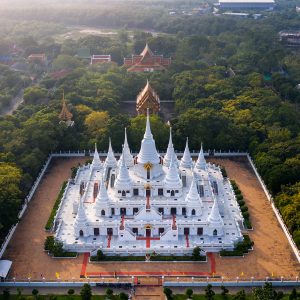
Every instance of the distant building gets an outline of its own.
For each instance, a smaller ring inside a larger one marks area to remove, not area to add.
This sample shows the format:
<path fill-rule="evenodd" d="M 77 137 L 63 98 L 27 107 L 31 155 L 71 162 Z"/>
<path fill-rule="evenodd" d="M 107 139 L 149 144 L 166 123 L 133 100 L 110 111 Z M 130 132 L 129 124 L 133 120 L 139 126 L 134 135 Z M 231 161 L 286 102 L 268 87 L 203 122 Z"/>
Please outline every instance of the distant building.
<path fill-rule="evenodd" d="M 237 10 L 247 9 L 264 10 L 273 10 L 273 9 L 275 5 L 275 1 L 273 0 L 219 0 L 218 6 L 220 9 Z"/>
<path fill-rule="evenodd" d="M 147 43 L 144 49 L 141 53 L 140 55 L 134 55 L 133 54 L 131 58 L 124 58 L 124 66 L 128 68 L 127 72 L 145 72 L 162 71 L 166 69 L 171 63 L 171 58 L 164 58 L 163 55 L 155 55 L 151 50 L 148 45 Z"/>
<path fill-rule="evenodd" d="M 279 40 L 283 43 L 288 46 L 295 47 L 299 47 L 300 45 L 300 31 L 291 31 L 287 30 L 289 31 L 280 31 L 279 34 Z"/>
<path fill-rule="evenodd" d="M 111 62 L 111 55 L 93 55 L 91 56 L 91 60 L 90 64 L 93 65 L 101 63 Z"/>
<path fill-rule="evenodd" d="M 138 94 L 136 104 L 136 109 L 138 114 L 142 114 L 146 115 L 147 113 L 147 108 L 151 114 L 160 112 L 160 100 L 158 95 L 157 94 L 150 85 L 147 79 L 147 83 L 143 90 Z"/>
<path fill-rule="evenodd" d="M 75 126 L 74 125 L 74 121 L 72 121 L 73 114 L 70 112 L 68 108 L 64 97 L 64 92 L 63 94 L 62 105 L 62 109 L 59 115 L 60 122 L 58 123 L 64 123 L 69 127 Z"/>
<path fill-rule="evenodd" d="M 47 60 L 45 53 L 42 53 L 38 54 L 32 54 L 28 56 L 27 60 L 30 62 L 40 62 L 44 64 L 48 61 Z"/>

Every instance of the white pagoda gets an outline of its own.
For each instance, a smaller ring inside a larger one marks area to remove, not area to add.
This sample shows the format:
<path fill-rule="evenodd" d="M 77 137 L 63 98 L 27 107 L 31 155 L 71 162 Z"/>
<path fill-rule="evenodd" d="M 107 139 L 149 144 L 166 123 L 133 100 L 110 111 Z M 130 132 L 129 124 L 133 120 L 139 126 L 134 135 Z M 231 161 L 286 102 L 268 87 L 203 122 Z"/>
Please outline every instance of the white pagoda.
<path fill-rule="evenodd" d="M 148 112 L 145 132 L 139 153 L 134 157 L 131 153 L 127 139 L 126 129 L 122 154 L 117 161 L 109 141 L 109 152 L 105 155 L 105 160 L 101 161 L 96 146 L 92 163 L 88 165 L 80 167 L 74 180 L 70 180 L 56 218 L 56 238 L 63 242 L 64 248 L 69 251 L 88 252 L 94 253 L 99 249 L 110 255 L 144 255 L 148 253 L 184 255 L 191 253 L 194 247 L 200 246 L 203 251 L 216 252 L 222 249 L 232 250 L 237 242 L 243 240 L 242 231 L 243 219 L 229 180 L 223 177 L 220 168 L 213 164 L 206 162 L 202 146 L 196 162 L 192 159 L 187 140 L 184 153 L 176 155 L 173 144 L 171 128 L 168 147 L 165 155 L 161 156 L 157 151 L 151 130 Z"/>

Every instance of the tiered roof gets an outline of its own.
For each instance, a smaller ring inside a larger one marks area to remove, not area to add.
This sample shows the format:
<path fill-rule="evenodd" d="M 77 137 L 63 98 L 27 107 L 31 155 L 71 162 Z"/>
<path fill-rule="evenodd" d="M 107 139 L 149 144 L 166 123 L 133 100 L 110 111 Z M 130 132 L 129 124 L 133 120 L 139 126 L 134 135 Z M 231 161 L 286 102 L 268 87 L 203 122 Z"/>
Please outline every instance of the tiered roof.
<path fill-rule="evenodd" d="M 160 111 L 160 99 L 158 95 L 151 86 L 148 80 L 143 90 L 138 94 L 136 104 L 136 109 L 139 114 L 142 113 L 146 113 L 146 108 L 150 108 L 153 113 L 156 113 Z"/>
<path fill-rule="evenodd" d="M 64 92 L 63 91 L 62 107 L 62 109 L 59 115 L 59 119 L 62 121 L 67 122 L 67 121 L 71 122 L 73 115 L 68 109 L 64 96 Z"/>

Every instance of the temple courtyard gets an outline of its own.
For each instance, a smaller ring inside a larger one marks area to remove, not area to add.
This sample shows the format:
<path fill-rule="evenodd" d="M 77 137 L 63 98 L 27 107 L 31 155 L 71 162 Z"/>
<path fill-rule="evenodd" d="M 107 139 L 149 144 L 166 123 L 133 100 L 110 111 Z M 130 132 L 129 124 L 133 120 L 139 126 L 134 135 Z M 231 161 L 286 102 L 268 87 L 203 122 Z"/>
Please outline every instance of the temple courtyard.
<path fill-rule="evenodd" d="M 57 280 L 57 276 L 62 280 L 79 280 L 80 276 L 95 277 L 108 277 L 115 278 L 127 275 L 127 282 L 133 276 L 140 277 L 140 280 L 153 281 L 153 284 L 160 283 L 158 279 L 151 276 L 173 276 L 173 281 L 179 276 L 205 277 L 210 276 L 223 276 L 225 280 L 235 280 L 238 276 L 242 281 L 252 277 L 256 279 L 275 278 L 295 279 L 299 273 L 300 267 L 284 234 L 259 183 L 246 158 L 231 158 L 225 159 L 215 158 L 207 160 L 221 165 L 225 167 L 229 177 L 237 182 L 243 194 L 249 210 L 251 220 L 254 230 L 248 232 L 254 243 L 254 250 L 242 258 L 222 258 L 215 254 L 208 254 L 208 262 L 191 262 L 187 263 L 181 262 L 115 262 L 89 263 L 87 254 L 81 254 L 76 258 L 66 259 L 52 258 L 43 250 L 45 238 L 49 234 L 43 230 L 63 182 L 70 177 L 72 167 L 84 162 L 87 158 L 58 158 L 53 161 L 35 194 L 6 251 L 3 258 L 13 261 L 10 277 L 19 280 L 40 280 L 44 278 L 48 280 Z"/>

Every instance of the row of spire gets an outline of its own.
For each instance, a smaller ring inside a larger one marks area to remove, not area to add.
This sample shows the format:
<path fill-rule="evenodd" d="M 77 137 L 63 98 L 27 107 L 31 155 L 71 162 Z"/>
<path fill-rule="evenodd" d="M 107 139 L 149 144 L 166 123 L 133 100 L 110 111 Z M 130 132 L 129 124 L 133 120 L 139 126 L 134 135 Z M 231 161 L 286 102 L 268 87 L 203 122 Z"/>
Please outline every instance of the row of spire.
<path fill-rule="evenodd" d="M 109 138 L 109 147 L 107 156 L 103 166 L 114 168 L 119 164 L 118 174 L 115 183 L 115 187 L 119 190 L 127 190 L 131 188 L 132 182 L 127 168 L 133 165 L 134 161 L 130 151 L 127 139 L 127 133 L 125 128 L 125 137 L 122 154 L 118 163 L 114 155 L 111 144 L 111 140 Z M 182 188 L 182 182 L 179 175 L 178 168 L 178 160 L 174 148 L 172 140 L 172 130 L 170 127 L 170 133 L 168 146 L 166 154 L 164 158 L 164 165 L 169 167 L 164 180 L 166 187 L 173 189 Z M 146 128 L 140 151 L 137 157 L 137 162 L 143 164 L 149 163 L 156 164 L 160 164 L 160 157 L 156 149 L 155 142 L 151 131 L 149 115 L 149 110 L 147 113 Z M 202 206 L 202 202 L 198 192 L 195 174 L 193 174 L 192 182 L 188 193 L 186 197 L 187 201 L 191 202 L 195 205 Z M 100 186 L 100 190 L 96 199 L 96 211 L 100 211 L 100 209 L 104 203 L 107 203 L 108 197 L 104 181 L 102 177 Z M 180 166 L 186 168 L 193 168 L 193 163 L 190 152 L 187 139 L 183 156 L 180 162 Z M 217 223 L 222 222 L 216 199 L 213 193 L 212 193 L 214 200 L 213 207 L 208 219 L 212 223 Z M 201 149 L 194 167 L 198 169 L 206 170 L 206 164 L 202 144 L 201 145 Z M 102 165 L 96 145 L 95 146 L 95 152 L 91 168 L 100 169 Z M 76 223 L 86 219 L 82 201 L 80 199 Z"/>

